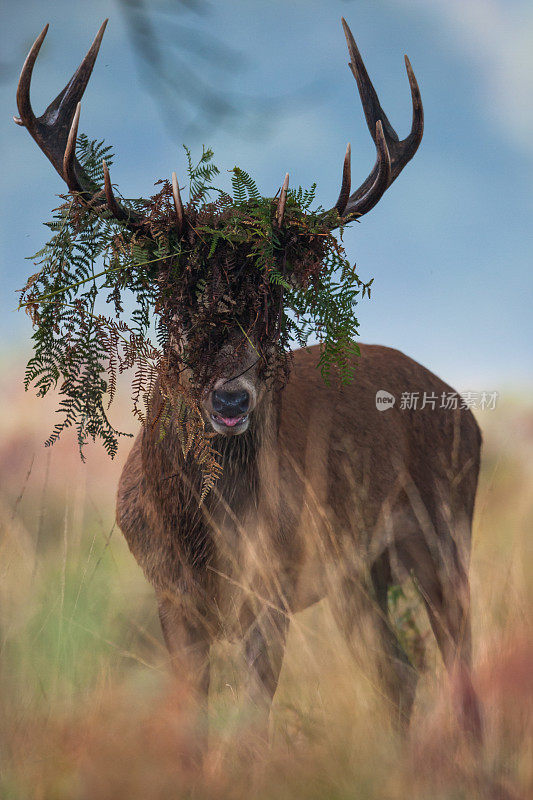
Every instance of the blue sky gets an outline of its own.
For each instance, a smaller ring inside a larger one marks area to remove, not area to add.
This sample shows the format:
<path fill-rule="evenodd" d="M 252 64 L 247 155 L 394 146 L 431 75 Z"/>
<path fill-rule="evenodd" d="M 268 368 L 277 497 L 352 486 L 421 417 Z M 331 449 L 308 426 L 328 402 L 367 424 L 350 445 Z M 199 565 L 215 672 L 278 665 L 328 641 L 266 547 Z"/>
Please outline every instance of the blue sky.
<path fill-rule="evenodd" d="M 12 123 L 18 73 L 32 41 L 48 21 L 51 28 L 35 69 L 32 100 L 39 115 L 70 77 L 106 15 L 110 20 L 97 63 L 83 102 L 80 129 L 113 145 L 116 155 L 112 176 L 125 196 L 149 195 L 155 179 L 185 170 L 181 141 L 200 152 L 202 143 L 211 145 L 222 173 L 220 183 L 230 185 L 227 171 L 237 164 L 253 175 L 264 195 L 274 194 L 288 169 L 292 185 L 318 183 L 318 201 L 329 208 L 336 200 L 346 142 L 351 141 L 353 184 L 367 176 L 375 158 L 351 72 L 339 17 L 346 16 L 391 122 L 403 138 L 410 126 L 410 100 L 402 53 L 409 54 L 422 90 L 427 125 L 421 149 L 377 207 L 344 234 L 346 249 L 364 280 L 374 277 L 372 299 L 359 306 L 361 340 L 394 346 L 413 356 L 459 389 L 475 390 L 531 387 L 533 358 L 532 302 L 533 42 L 533 6 L 525 0 L 332 0 L 221 0 L 175 14 L 176 1 L 146 3 L 159 36 L 175 45 L 168 52 L 168 69 L 178 71 L 191 90 L 190 66 L 215 95 L 219 87 L 231 96 L 235 114 L 214 121 L 182 100 L 176 106 L 168 96 L 164 114 L 133 54 L 122 4 L 107 0 L 42 2 L 26 0 L 17 4 L 3 2 L 1 107 L 2 171 L 0 262 L 2 273 L 0 355 L 12 359 L 29 352 L 30 323 L 23 313 L 16 313 L 16 291 L 33 267 L 23 258 L 41 247 L 47 232 L 43 227 L 64 185 L 26 132 Z M 218 56 L 215 64 L 205 63 L 195 48 L 200 43 Z"/>

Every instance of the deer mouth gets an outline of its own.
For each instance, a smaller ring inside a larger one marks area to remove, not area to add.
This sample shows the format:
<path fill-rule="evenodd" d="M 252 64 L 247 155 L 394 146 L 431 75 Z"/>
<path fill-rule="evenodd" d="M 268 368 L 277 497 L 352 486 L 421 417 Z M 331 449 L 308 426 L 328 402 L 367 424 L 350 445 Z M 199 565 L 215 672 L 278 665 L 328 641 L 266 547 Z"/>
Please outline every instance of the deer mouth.
<path fill-rule="evenodd" d="M 247 427 L 249 418 L 249 413 L 235 417 L 225 417 L 215 412 L 210 412 L 210 418 L 213 426 L 217 432 L 226 433 L 240 433 Z"/>

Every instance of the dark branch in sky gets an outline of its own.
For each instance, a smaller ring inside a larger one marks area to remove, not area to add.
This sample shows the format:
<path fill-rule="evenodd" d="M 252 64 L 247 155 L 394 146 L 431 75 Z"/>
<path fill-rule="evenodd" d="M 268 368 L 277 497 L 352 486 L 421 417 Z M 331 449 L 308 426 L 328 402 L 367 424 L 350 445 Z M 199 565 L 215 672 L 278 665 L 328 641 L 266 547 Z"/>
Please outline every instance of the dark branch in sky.
<path fill-rule="evenodd" d="M 296 104 L 304 107 L 311 96 L 316 104 L 323 98 L 326 90 L 321 80 L 316 80 L 294 92 L 281 94 L 272 93 L 268 96 L 249 96 L 231 88 L 240 74 L 251 67 L 244 54 L 228 43 L 222 42 L 208 30 L 207 26 L 197 27 L 210 14 L 210 5 L 202 0 L 155 0 L 149 4 L 144 0 L 117 0 L 123 14 L 140 76 L 154 100 L 171 135 L 181 142 L 183 138 L 211 128 L 222 126 L 232 130 L 253 129 L 254 133 L 266 132 L 265 123 L 272 118 L 278 118 L 288 109 L 294 110 Z"/>

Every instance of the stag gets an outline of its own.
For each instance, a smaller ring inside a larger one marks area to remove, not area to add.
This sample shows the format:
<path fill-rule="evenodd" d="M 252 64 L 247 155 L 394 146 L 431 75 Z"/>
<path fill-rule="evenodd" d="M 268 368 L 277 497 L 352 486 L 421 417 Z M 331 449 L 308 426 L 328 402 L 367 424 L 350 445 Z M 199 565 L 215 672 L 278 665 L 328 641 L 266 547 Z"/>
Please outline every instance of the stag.
<path fill-rule="evenodd" d="M 446 668 L 456 681 L 459 706 L 473 728 L 480 725 L 470 675 L 471 647 L 468 566 L 472 519 L 480 459 L 481 435 L 471 412 L 457 404 L 451 409 L 433 401 L 416 410 L 398 402 L 404 392 L 432 398 L 454 397 L 451 387 L 399 350 L 377 345 L 362 345 L 355 378 L 350 385 L 326 385 L 316 367 L 321 346 L 294 351 L 290 376 L 282 390 L 273 387 L 259 370 L 254 342 L 242 346 L 242 331 L 236 329 L 223 346 L 233 357 L 231 370 L 222 371 L 214 359 L 209 391 L 202 396 L 202 412 L 218 451 L 223 474 L 209 496 L 201 503 L 199 477 L 186 458 L 172 424 L 164 438 L 154 434 L 153 422 L 160 415 L 163 399 L 157 387 L 152 395 L 148 423 L 139 431 L 119 481 L 116 519 L 136 560 L 155 589 L 163 634 L 177 677 L 205 713 L 210 679 L 209 649 L 217 637 L 237 637 L 243 641 L 251 699 L 267 714 L 278 683 L 291 615 L 328 596 L 336 620 L 354 654 L 371 634 L 383 689 L 397 722 L 408 722 L 418 677 L 388 616 L 388 588 L 412 575 L 421 595 Z M 74 155 L 82 95 L 89 80 L 105 28 L 105 21 L 88 53 L 68 84 L 39 119 L 34 114 L 28 97 L 32 71 L 48 25 L 37 39 L 24 64 L 17 92 L 18 124 L 25 126 L 71 190 L 97 210 L 115 216 L 133 231 L 142 232 L 145 221 L 118 203 L 105 165 L 105 191 L 93 184 Z M 350 60 L 369 130 L 377 151 L 375 166 L 359 188 L 351 192 L 350 145 L 344 161 L 340 193 L 335 208 L 342 222 L 361 217 L 373 208 L 418 149 L 423 133 L 423 111 L 419 89 L 409 59 L 405 57 L 413 110 L 411 133 L 401 141 L 385 115 L 347 23 L 342 19 Z M 175 174 L 172 181 L 177 230 L 182 236 L 192 235 Z M 282 226 L 288 185 L 288 175 L 278 199 L 276 222 Z M 383 389 L 397 400 L 383 411 L 375 399 Z"/>

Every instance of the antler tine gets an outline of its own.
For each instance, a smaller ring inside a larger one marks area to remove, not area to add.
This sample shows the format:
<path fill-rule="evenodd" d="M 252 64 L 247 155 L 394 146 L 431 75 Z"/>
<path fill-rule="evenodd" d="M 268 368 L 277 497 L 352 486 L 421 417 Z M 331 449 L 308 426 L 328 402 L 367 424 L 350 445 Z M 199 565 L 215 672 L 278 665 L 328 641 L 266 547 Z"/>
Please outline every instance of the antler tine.
<path fill-rule="evenodd" d="M 410 141 L 410 147 L 414 148 L 410 157 L 414 155 L 423 137 L 424 125 L 424 114 L 420 90 L 408 56 L 405 53 L 404 59 L 409 82 L 410 86 L 412 103 L 412 124 L 410 134 L 403 142 Z"/>
<path fill-rule="evenodd" d="M 285 177 L 283 185 L 281 191 L 276 212 L 275 220 L 277 227 L 281 227 L 284 215 L 286 204 L 288 187 L 289 185 L 289 173 L 287 173 Z"/>
<path fill-rule="evenodd" d="M 366 192 L 354 200 L 354 194 L 350 197 L 343 213 L 343 217 L 354 216 L 360 217 L 365 214 L 373 208 L 379 201 L 391 183 L 391 159 L 381 120 L 377 120 L 375 136 L 377 155 L 377 160 L 372 174 L 375 174 L 375 179 Z"/>
<path fill-rule="evenodd" d="M 129 220 L 131 216 L 122 206 L 120 206 L 115 197 L 113 191 L 108 167 L 106 161 L 103 159 L 102 164 L 104 175 L 104 183 L 106 199 L 108 207 L 114 217 L 121 221 Z"/>
<path fill-rule="evenodd" d="M 351 185 L 351 146 L 348 142 L 344 159 L 341 190 L 335 207 L 339 214 L 342 215 L 345 209 L 349 198 Z"/>
<path fill-rule="evenodd" d="M 176 214 L 178 233 L 183 233 L 185 222 L 185 214 L 179 188 L 176 172 L 172 172 L 172 187 L 173 197 Z"/>
<path fill-rule="evenodd" d="M 389 186 L 398 176 L 403 168 L 414 155 L 422 139 L 424 123 L 422 102 L 418 85 L 409 60 L 405 57 L 406 68 L 410 86 L 413 112 L 411 131 L 405 139 L 400 140 L 382 108 L 377 94 L 369 77 L 360 53 L 350 29 L 344 18 L 341 18 L 350 56 L 349 66 L 356 80 L 368 127 L 378 152 L 378 158 L 371 173 L 361 185 L 349 198 L 342 212 L 338 201 L 335 207 L 341 215 L 364 214 L 374 206 L 382 195 L 383 176 L 387 170 L 385 161 L 389 160 Z M 384 144 L 388 152 L 387 160 L 380 156 Z M 378 123 L 381 123 L 381 133 L 378 133 Z M 377 199 L 376 189 L 381 191 Z"/>
<path fill-rule="evenodd" d="M 49 24 L 46 24 L 41 33 L 35 41 L 24 63 L 19 80 L 16 98 L 20 117 L 12 117 L 17 125 L 24 126 L 31 132 L 36 120 L 31 105 L 29 91 L 33 69 L 36 60 L 49 28 Z"/>
<path fill-rule="evenodd" d="M 375 89 L 371 81 L 352 33 L 345 19 L 341 18 L 350 57 L 349 66 L 356 80 L 369 131 L 374 139 L 376 122 L 381 118 L 384 129 L 388 138 L 398 141 L 398 137 L 381 106 Z"/>
<path fill-rule="evenodd" d="M 78 102 L 69 133 L 63 159 L 63 168 L 62 175 L 69 188 L 77 183 L 77 179 L 74 166 L 75 152 L 81 108 L 81 102 Z"/>

